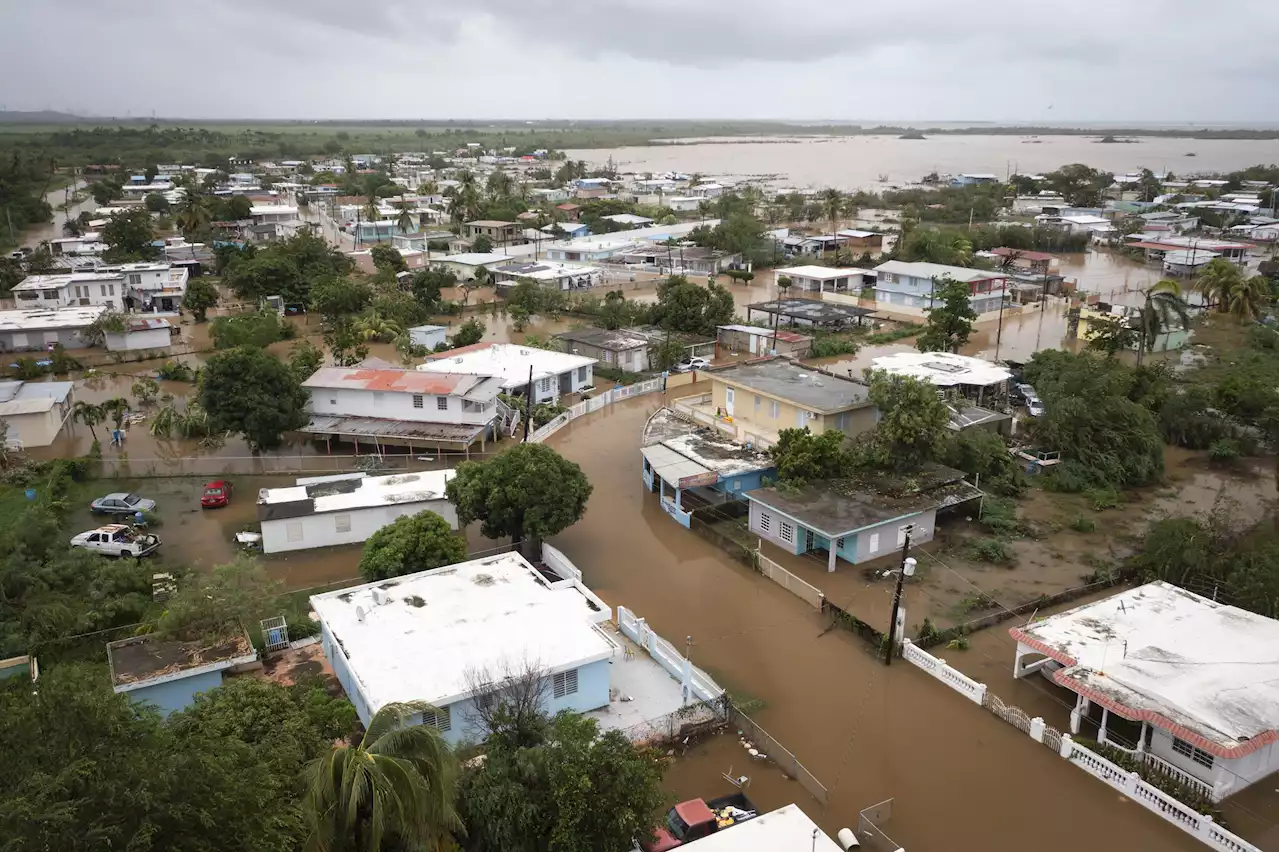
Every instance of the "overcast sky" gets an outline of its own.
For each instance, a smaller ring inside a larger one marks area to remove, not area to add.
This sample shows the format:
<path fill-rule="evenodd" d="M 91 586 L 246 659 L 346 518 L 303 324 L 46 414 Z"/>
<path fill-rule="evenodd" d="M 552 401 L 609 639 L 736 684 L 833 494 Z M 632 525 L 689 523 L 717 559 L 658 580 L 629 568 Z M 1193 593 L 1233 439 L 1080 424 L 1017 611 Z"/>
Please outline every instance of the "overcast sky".
<path fill-rule="evenodd" d="M 0 0 L 0 107 L 11 110 L 55 109 L 94 115 L 242 118 L 748 118 L 927 121 L 1245 122 L 1275 126 L 1279 116 L 1277 0 L 1076 0 L 1055 4 L 1024 0 L 570 0 L 101 0 Z"/>

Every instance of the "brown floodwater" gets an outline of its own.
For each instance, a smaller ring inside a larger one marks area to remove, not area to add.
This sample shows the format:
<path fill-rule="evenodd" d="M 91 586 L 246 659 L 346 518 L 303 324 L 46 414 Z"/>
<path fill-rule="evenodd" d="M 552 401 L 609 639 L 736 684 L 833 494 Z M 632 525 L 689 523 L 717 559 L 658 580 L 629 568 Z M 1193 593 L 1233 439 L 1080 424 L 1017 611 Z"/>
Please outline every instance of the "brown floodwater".
<path fill-rule="evenodd" d="M 1077 850 L 1080 834 L 1045 829 L 1067 813 L 1086 821 L 1092 844 L 1107 849 L 1197 849 L 1199 843 L 1033 742 L 1024 735 L 906 664 L 885 669 L 852 634 L 832 630 L 798 598 L 730 559 L 723 551 L 674 523 L 642 485 L 638 449 L 639 433 L 648 415 L 662 403 L 654 395 L 605 408 L 562 429 L 548 443 L 582 466 L 595 488 L 583 520 L 554 540 L 583 571 L 585 581 L 612 605 L 623 604 L 639 613 L 666 637 L 692 636 L 694 659 L 736 695 L 759 699 L 765 705 L 753 717 L 801 760 L 832 792 L 825 809 L 794 785 L 791 796 L 830 833 L 856 822 L 858 810 L 887 798 L 896 798 L 890 834 L 909 849 Z M 715 783 L 721 772 L 751 773 L 729 743 L 675 764 L 670 771 L 672 789 L 710 794 L 726 792 L 727 782 Z"/>
<path fill-rule="evenodd" d="M 1003 178 L 1009 173 L 1049 172 L 1070 163 L 1084 163 L 1096 168 L 1123 173 L 1147 167 L 1159 174 L 1171 170 L 1180 176 L 1190 173 L 1225 172 L 1275 160 L 1276 140 L 1206 140 L 1145 137 L 1136 144 L 1099 144 L 1095 136 L 937 135 L 924 140 L 902 140 L 894 136 L 864 136 L 838 137 L 778 137 L 747 141 L 739 139 L 712 139 L 698 143 L 565 151 L 568 158 L 599 166 L 611 159 L 621 172 L 680 172 L 732 180 L 767 179 L 778 185 L 802 187 L 834 186 L 844 190 L 880 188 L 881 176 L 894 185 L 917 181 L 929 173 L 991 173 Z"/>

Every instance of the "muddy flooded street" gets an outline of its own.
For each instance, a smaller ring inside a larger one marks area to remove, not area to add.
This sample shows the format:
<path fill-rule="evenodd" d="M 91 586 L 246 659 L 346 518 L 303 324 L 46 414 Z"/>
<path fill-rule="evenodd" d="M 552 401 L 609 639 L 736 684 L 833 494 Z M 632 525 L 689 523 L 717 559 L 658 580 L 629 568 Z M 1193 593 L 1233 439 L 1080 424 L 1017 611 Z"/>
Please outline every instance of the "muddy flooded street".
<path fill-rule="evenodd" d="M 830 833 L 857 821 L 857 811 L 890 797 L 896 798 L 889 834 L 909 849 L 978 848 L 996 850 L 1077 850 L 1081 841 L 1077 833 L 1045 831 L 1046 823 L 1065 814 L 1087 815 L 1089 832 L 1106 849 L 1198 849 L 1197 841 L 1134 804 L 907 664 L 884 668 L 852 634 L 832 629 L 800 600 L 673 521 L 643 487 L 638 449 L 640 429 L 661 401 L 655 394 L 615 405 L 569 424 L 548 442 L 582 467 L 595 487 L 584 519 L 554 540 L 583 571 L 585 581 L 610 604 L 631 607 L 666 637 L 692 636 L 692 658 L 739 699 L 763 702 L 753 718 L 788 748 L 830 791 L 830 803 L 823 809 L 793 781 L 760 797 L 766 806 L 793 798 Z M 754 774 L 732 734 L 728 744 L 701 747 L 669 769 L 670 787 L 683 793 L 717 795 L 728 787 L 719 773 Z"/>

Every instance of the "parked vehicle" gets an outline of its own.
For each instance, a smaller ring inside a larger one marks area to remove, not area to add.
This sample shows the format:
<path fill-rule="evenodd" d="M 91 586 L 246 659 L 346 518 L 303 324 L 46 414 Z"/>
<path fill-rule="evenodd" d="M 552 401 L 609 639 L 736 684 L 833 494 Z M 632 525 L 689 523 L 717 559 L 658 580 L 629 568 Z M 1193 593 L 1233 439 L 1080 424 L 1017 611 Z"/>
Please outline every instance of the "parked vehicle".
<path fill-rule="evenodd" d="M 656 829 L 654 840 L 640 845 L 645 852 L 663 852 L 695 841 L 719 831 L 756 817 L 758 813 L 755 807 L 743 793 L 734 793 L 710 800 L 694 799 L 677 804 L 667 812 L 663 824 Z"/>
<path fill-rule="evenodd" d="M 1011 396 L 1018 402 L 1024 403 L 1032 399 L 1038 399 L 1038 394 L 1032 385 L 1025 383 L 1017 383 L 1014 386 Z"/>
<path fill-rule="evenodd" d="M 201 501 L 201 508 L 209 508 L 224 507 L 228 505 L 232 494 L 232 486 L 230 482 L 223 480 L 218 480 L 204 484 Z"/>
<path fill-rule="evenodd" d="M 133 493 L 115 492 L 91 501 L 90 508 L 94 514 L 131 515 L 137 512 L 150 512 L 154 510 L 156 505 L 154 501 Z"/>
<path fill-rule="evenodd" d="M 112 524 L 78 534 L 70 540 L 71 546 L 84 548 L 107 556 L 139 558 L 153 553 L 160 547 L 161 541 L 156 535 L 144 533 L 122 524 Z"/>
<path fill-rule="evenodd" d="M 711 359 L 699 356 L 697 357 L 685 357 L 673 369 L 674 372 L 690 372 L 696 370 L 704 370 L 711 366 Z"/>
<path fill-rule="evenodd" d="M 1027 411 L 1029 416 L 1034 417 L 1041 417 L 1045 412 L 1045 407 L 1043 401 L 1038 398 L 1034 397 L 1027 400 Z"/>

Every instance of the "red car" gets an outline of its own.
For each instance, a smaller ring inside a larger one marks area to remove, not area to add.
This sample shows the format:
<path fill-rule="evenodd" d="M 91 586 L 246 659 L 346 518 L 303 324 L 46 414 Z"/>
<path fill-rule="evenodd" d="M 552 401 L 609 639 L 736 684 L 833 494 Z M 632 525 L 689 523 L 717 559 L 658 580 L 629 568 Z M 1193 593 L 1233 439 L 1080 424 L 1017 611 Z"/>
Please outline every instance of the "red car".
<path fill-rule="evenodd" d="M 228 506 L 232 492 L 232 487 L 230 482 L 220 480 L 211 482 L 205 484 L 201 498 L 201 508 L 209 508 Z"/>

